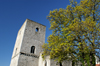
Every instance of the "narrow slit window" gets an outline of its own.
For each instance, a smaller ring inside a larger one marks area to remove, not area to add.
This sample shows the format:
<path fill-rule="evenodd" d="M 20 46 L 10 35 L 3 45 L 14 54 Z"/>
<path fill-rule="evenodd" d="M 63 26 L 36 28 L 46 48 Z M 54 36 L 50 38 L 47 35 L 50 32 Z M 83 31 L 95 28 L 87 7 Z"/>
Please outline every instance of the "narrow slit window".
<path fill-rule="evenodd" d="M 36 29 L 36 32 L 40 31 L 39 30 L 38 26 Z"/>
<path fill-rule="evenodd" d="M 33 53 L 34 55 L 35 47 L 36 46 L 32 46 L 31 49 L 31 53 Z"/>
<path fill-rule="evenodd" d="M 45 66 L 47 66 L 47 61 L 45 59 Z"/>
<path fill-rule="evenodd" d="M 15 56 L 17 52 L 17 47 L 15 50 Z"/>

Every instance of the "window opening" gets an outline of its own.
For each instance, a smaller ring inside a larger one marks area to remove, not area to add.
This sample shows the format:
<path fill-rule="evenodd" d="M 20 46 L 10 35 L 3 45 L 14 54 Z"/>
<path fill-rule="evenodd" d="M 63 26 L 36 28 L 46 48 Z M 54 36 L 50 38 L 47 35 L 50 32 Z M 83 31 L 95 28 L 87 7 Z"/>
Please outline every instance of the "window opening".
<path fill-rule="evenodd" d="M 45 66 L 47 66 L 47 61 L 45 59 Z"/>
<path fill-rule="evenodd" d="M 17 49 L 16 47 L 15 51 L 15 55 L 16 55 Z"/>
<path fill-rule="evenodd" d="M 60 66 L 62 66 L 62 62 L 60 62 Z"/>
<path fill-rule="evenodd" d="M 36 32 L 40 31 L 39 30 L 38 26 L 36 29 Z"/>
<path fill-rule="evenodd" d="M 35 46 L 32 46 L 31 49 L 31 53 L 34 53 L 35 50 Z"/>

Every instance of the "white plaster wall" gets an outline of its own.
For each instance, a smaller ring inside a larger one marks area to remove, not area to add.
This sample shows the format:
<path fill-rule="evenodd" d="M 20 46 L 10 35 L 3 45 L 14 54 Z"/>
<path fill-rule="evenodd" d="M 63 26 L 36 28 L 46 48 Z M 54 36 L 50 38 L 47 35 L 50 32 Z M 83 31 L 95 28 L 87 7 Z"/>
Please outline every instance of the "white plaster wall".
<path fill-rule="evenodd" d="M 11 59 L 11 61 L 10 66 L 18 66 L 18 65 L 19 53 L 17 56 Z"/>
<path fill-rule="evenodd" d="M 12 56 L 12 58 L 17 54 L 20 52 L 21 46 L 23 39 L 24 32 L 26 24 L 27 21 L 26 20 L 18 32 L 16 40 L 15 45 Z M 16 49 L 17 47 L 17 51 Z"/>
<path fill-rule="evenodd" d="M 10 66 L 17 66 L 20 53 L 21 46 L 23 38 L 25 28 L 26 24 L 27 21 L 26 20 L 18 32 L 15 44 L 12 56 Z"/>
<path fill-rule="evenodd" d="M 50 56 L 46 56 L 46 58 L 44 60 L 42 57 L 42 52 L 39 57 L 39 65 L 37 66 L 45 66 L 45 60 L 47 62 L 47 66 L 50 66 Z"/>
<path fill-rule="evenodd" d="M 39 60 L 38 64 L 40 65 L 37 66 L 43 66 L 44 62 L 44 61 L 41 55 L 42 55 L 40 52 Z"/>
<path fill-rule="evenodd" d="M 98 57 L 96 56 L 95 55 L 96 60 L 96 64 L 100 64 L 100 61 Z"/>
<path fill-rule="evenodd" d="M 46 59 L 47 62 L 47 66 L 50 66 L 50 56 L 47 56 Z"/>
<path fill-rule="evenodd" d="M 45 60 L 47 62 L 47 66 L 59 66 L 58 62 L 52 59 L 50 59 L 50 56 L 46 56 L 44 60 L 43 60 L 42 56 L 42 52 L 39 57 L 39 65 L 37 66 L 45 66 Z M 65 66 L 72 66 L 72 61 L 68 61 L 66 60 L 62 62 L 62 65 Z"/>

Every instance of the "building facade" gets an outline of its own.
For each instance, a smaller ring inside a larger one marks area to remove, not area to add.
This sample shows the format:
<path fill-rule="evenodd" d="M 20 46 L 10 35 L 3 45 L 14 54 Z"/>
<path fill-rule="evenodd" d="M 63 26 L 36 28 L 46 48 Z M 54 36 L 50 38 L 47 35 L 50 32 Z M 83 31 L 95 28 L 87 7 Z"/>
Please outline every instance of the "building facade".
<path fill-rule="evenodd" d="M 48 55 L 44 61 L 41 55 L 42 50 L 43 52 L 42 46 L 44 42 L 45 44 L 45 38 L 46 26 L 43 25 L 35 22 L 31 20 L 27 19 L 26 20 L 18 32 L 18 34 L 16 40 L 15 45 L 12 56 L 10 66 L 58 66 L 56 63 L 56 61 L 52 60 L 49 59 L 49 57 Z M 66 66 L 66 62 L 63 62 L 63 66 Z M 67 60 L 67 65 L 70 66 L 69 60 L 68 62 Z"/>
<path fill-rule="evenodd" d="M 10 66 L 60 66 L 56 63 L 58 62 L 51 59 L 50 58 L 48 55 L 43 61 L 42 55 L 41 57 L 42 53 L 42 50 L 43 52 L 42 46 L 45 42 L 45 38 L 46 26 L 43 25 L 28 19 L 26 19 L 26 20 L 18 32 L 18 34 L 16 40 L 15 45 L 12 56 Z M 64 66 L 72 66 L 72 62 L 70 61 L 63 61 L 62 64 Z M 99 63 L 97 58 L 96 63 L 98 64 L 100 63 L 100 61 Z M 80 66 L 81 66 L 81 64 L 77 65 Z"/>
<path fill-rule="evenodd" d="M 45 33 L 46 27 L 45 26 L 35 22 L 28 19 L 26 19 L 26 20 L 18 32 L 18 33 L 15 45 L 13 52 L 10 66 L 38 66 L 39 57 L 41 52 L 42 52 L 42 46 L 41 48 L 42 45 L 45 41 Z"/>

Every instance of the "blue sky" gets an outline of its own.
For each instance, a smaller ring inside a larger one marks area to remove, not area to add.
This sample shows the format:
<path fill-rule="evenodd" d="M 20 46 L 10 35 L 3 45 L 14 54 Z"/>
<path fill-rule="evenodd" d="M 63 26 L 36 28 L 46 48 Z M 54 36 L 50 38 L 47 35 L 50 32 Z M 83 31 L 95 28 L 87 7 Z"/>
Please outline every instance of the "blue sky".
<path fill-rule="evenodd" d="M 46 35 L 45 39 L 46 38 L 45 42 L 47 41 L 47 37 L 53 32 L 49 30 L 50 24 L 48 20 L 47 21 L 46 17 L 49 13 L 51 9 L 52 12 L 52 10 L 62 8 L 66 8 L 67 6 L 68 4 L 69 6 L 69 0 L 0 0 L 0 66 L 9 66 L 10 64 L 12 54 L 16 39 L 18 30 L 19 30 L 22 25 L 27 18 L 31 20 L 35 21 L 42 24 L 46 26 Z"/>

